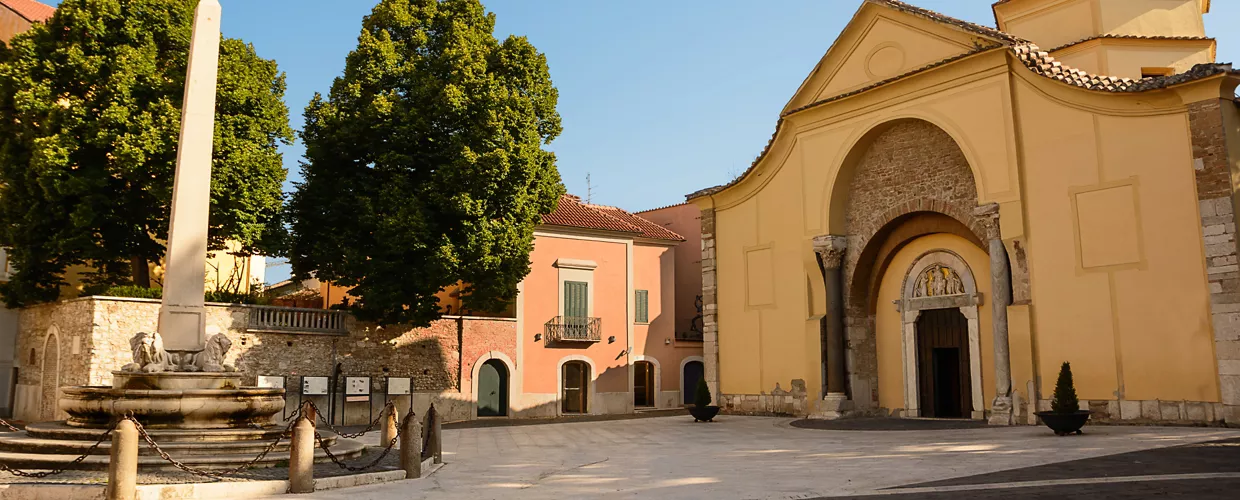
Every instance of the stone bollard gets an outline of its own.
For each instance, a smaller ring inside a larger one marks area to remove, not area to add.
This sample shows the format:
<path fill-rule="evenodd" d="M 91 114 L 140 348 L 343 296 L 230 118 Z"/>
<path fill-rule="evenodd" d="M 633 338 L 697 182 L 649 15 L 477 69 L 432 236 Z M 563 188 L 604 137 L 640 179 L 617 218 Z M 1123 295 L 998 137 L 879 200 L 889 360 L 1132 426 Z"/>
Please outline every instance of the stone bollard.
<path fill-rule="evenodd" d="M 443 464 L 442 451 L 442 414 L 432 405 L 433 412 L 432 429 L 430 438 L 432 447 L 431 449 L 435 464 Z"/>
<path fill-rule="evenodd" d="M 379 443 L 380 447 L 385 447 L 397 436 L 398 416 L 398 411 L 394 405 L 390 405 L 385 412 L 384 420 L 384 424 L 382 428 Z"/>
<path fill-rule="evenodd" d="M 134 500 L 136 496 L 139 433 L 133 421 L 129 419 L 123 419 L 112 432 L 106 499 L 111 500 Z"/>
<path fill-rule="evenodd" d="M 315 424 L 304 416 L 299 418 L 293 429 L 289 467 L 289 493 L 313 493 L 315 485 L 313 470 L 314 466 L 315 438 Z"/>
<path fill-rule="evenodd" d="M 416 479 L 421 477 L 422 471 L 422 459 L 421 455 L 422 447 L 421 425 L 418 421 L 415 414 L 411 413 L 404 418 L 402 425 L 399 447 L 401 467 L 406 473 L 406 479 Z"/>

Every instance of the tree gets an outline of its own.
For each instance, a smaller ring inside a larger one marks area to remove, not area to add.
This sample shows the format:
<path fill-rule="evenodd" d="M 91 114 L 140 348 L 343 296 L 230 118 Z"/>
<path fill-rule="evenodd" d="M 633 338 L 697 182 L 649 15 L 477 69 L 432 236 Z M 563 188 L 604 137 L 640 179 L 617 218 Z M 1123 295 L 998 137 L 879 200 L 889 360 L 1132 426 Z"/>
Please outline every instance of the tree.
<path fill-rule="evenodd" d="M 11 41 L 7 58 L 0 61 L 0 244 L 9 247 L 16 274 L 0 291 L 10 306 L 57 299 L 67 266 L 87 265 L 94 269 L 87 281 L 100 286 L 136 283 L 148 287 L 147 263 L 161 259 L 167 232 L 183 95 L 195 0 L 64 0 L 47 25 L 37 24 Z M 283 98 L 286 80 L 274 61 L 259 58 L 253 46 L 229 37 L 222 40 L 214 144 L 210 239 L 212 249 L 221 249 L 228 238 L 240 242 L 243 252 L 278 250 L 281 237 L 282 184 L 287 175 L 277 146 L 293 139 Z"/>
<path fill-rule="evenodd" d="M 1073 378 L 1069 362 L 1064 362 L 1061 367 L 1054 390 L 1052 402 L 1052 411 L 1056 413 L 1074 413 L 1080 410 L 1078 397 L 1075 390 Z"/>
<path fill-rule="evenodd" d="M 545 57 L 523 37 L 512 36 L 500 43 L 493 35 L 495 19 L 477 0 L 382 0 L 364 20 L 357 48 L 347 56 L 344 74 L 333 83 L 329 97 L 315 96 L 305 111 L 306 123 L 302 136 L 307 149 L 301 181 L 290 201 L 291 241 L 290 260 L 296 276 L 318 278 L 351 287 L 360 316 L 386 323 L 405 322 L 424 325 L 439 315 L 436 293 L 450 285 L 463 282 L 465 306 L 473 310 L 498 311 L 516 296 L 516 286 L 529 271 L 534 227 L 555 208 L 563 189 L 553 154 L 541 148 L 562 132 L 557 101 Z"/>

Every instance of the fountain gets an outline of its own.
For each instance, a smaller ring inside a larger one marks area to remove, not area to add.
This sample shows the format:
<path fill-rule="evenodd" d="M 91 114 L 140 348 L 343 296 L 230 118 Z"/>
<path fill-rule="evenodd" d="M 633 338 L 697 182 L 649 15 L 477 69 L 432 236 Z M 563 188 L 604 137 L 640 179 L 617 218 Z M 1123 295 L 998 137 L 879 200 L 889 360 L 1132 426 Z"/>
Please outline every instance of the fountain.
<path fill-rule="evenodd" d="M 274 421 L 285 405 L 283 389 L 242 387 L 242 375 L 224 361 L 232 342 L 222 333 L 206 339 L 204 291 L 215 100 L 219 52 L 221 7 L 218 0 L 201 0 L 196 9 L 184 100 L 165 267 L 165 283 L 157 332 L 138 332 L 130 341 L 134 361 L 113 372 L 112 387 L 62 387 L 58 407 L 70 416 L 67 421 L 38 423 L 27 426 L 26 432 L 0 435 L 0 462 L 15 468 L 58 469 L 85 453 L 89 456 L 69 466 L 81 469 L 106 469 L 111 442 L 100 437 L 123 416 L 131 414 L 162 449 L 185 465 L 204 468 L 232 468 L 268 451 L 254 466 L 270 466 L 289 459 L 289 440 L 272 445 L 288 429 Z M 359 456 L 365 447 L 356 441 L 340 439 L 333 433 L 321 431 L 322 441 L 338 459 Z M 147 445 L 140 448 L 139 466 L 146 469 L 175 467 Z M 316 449 L 316 460 L 328 459 L 323 449 Z"/>

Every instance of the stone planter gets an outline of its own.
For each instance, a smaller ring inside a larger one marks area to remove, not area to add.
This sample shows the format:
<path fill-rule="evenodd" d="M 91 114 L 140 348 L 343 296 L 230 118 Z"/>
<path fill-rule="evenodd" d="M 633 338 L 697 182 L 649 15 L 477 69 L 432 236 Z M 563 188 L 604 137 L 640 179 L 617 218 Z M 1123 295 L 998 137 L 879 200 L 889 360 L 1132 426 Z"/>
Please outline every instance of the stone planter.
<path fill-rule="evenodd" d="M 1073 413 L 1060 413 L 1048 411 L 1034 413 L 1058 436 L 1082 433 L 1081 429 L 1089 419 L 1090 412 L 1086 410 L 1079 410 Z"/>

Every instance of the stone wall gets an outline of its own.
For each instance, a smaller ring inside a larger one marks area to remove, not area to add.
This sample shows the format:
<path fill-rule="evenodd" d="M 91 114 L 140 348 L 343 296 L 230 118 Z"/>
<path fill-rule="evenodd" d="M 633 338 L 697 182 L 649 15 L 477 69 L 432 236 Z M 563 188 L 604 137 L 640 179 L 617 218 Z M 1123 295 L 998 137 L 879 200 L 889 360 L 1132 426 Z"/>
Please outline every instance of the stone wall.
<path fill-rule="evenodd" d="M 1207 278 L 1211 295 L 1211 311 L 1222 403 L 1222 411 L 1215 414 L 1218 419 L 1240 425 L 1240 262 L 1237 251 L 1235 210 L 1230 175 L 1230 160 L 1224 125 L 1224 112 L 1228 112 L 1234 117 L 1237 113 L 1234 102 L 1219 100 L 1209 100 L 1190 105 L 1188 115 L 1190 124 L 1196 182 L 1206 260 Z"/>
<path fill-rule="evenodd" d="M 462 392 L 462 378 L 480 352 L 498 351 L 515 358 L 516 320 L 446 316 L 426 328 L 382 327 L 348 318 L 346 335 L 291 333 L 246 332 L 251 308 L 243 305 L 208 304 L 208 335 L 222 331 L 233 343 L 226 360 L 244 374 L 246 384 L 256 384 L 258 376 L 283 376 L 289 393 L 288 405 L 296 405 L 302 376 L 332 376 L 336 365 L 340 363 L 342 376 L 370 376 L 375 415 L 382 409 L 386 396 L 385 377 L 409 377 L 413 379 L 415 411 L 421 411 L 434 399 L 449 420 L 469 419 L 473 414 L 473 396 Z M 43 359 L 43 345 L 51 331 L 60 336 L 61 385 L 111 385 L 112 371 L 131 361 L 129 340 L 136 332 L 156 330 L 159 301 L 106 297 L 90 297 L 24 309 L 18 341 L 19 353 L 35 349 L 35 359 Z M 20 383 L 26 393 L 17 418 L 30 421 L 57 418 L 40 408 L 37 393 L 47 392 L 56 382 L 44 380 L 39 365 L 31 365 L 28 353 L 19 367 Z M 362 423 L 369 419 L 367 404 L 335 402 L 337 413 L 347 412 L 348 424 Z M 403 409 L 410 407 L 409 397 L 396 397 L 396 404 Z M 318 398 L 315 403 L 326 409 L 326 398 Z"/>

